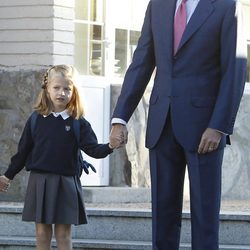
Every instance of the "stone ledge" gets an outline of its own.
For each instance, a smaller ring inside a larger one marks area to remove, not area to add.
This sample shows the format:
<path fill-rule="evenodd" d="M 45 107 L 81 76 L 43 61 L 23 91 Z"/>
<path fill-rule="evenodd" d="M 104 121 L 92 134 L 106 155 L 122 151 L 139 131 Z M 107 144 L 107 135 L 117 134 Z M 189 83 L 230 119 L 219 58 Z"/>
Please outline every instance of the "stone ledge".
<path fill-rule="evenodd" d="M 150 188 L 143 188 L 121 187 L 83 187 L 84 197 L 85 202 L 90 203 L 150 203 L 151 201 L 151 192 Z"/>
<path fill-rule="evenodd" d="M 111 217 L 115 216 L 124 217 L 138 217 L 151 218 L 151 203 L 85 203 L 86 209 L 89 216 L 100 216 Z M 250 210 L 249 201 L 244 201 L 246 202 L 240 201 L 222 201 L 222 209 L 220 215 L 220 220 L 241 221 L 250 222 Z M 23 207 L 23 203 L 19 202 L 0 202 L 0 213 L 21 214 Z M 183 219 L 190 219 L 190 212 L 186 205 L 184 205 Z M 235 205 L 238 204 L 238 206 Z"/>
<path fill-rule="evenodd" d="M 108 240 L 104 240 L 82 239 L 73 239 L 73 245 L 74 249 L 82 249 L 89 250 L 94 249 L 103 250 L 107 249 L 118 250 L 151 250 L 151 242 L 145 241 L 128 241 Z M 14 250 L 27 249 L 35 249 L 35 238 L 31 237 L 6 237 L 0 236 L 0 250 L 5 249 Z M 220 245 L 220 250 L 250 250 L 250 245 Z M 191 245 L 189 244 L 180 244 L 180 250 L 191 250 Z M 57 244 L 53 238 L 52 243 L 53 250 Z"/>
<path fill-rule="evenodd" d="M 74 249 L 96 249 L 100 250 L 104 249 L 127 250 L 150 250 L 151 248 L 151 242 L 143 241 L 130 241 L 110 240 L 106 240 L 86 239 L 74 239 L 72 240 Z M 14 246 L 19 247 L 17 246 L 28 247 L 35 247 L 36 240 L 32 237 L 8 237 L 0 236 L 0 250 L 3 247 L 7 249 L 8 245 L 12 250 Z M 52 242 L 52 246 L 55 247 L 56 245 L 55 239 L 53 239 Z"/>

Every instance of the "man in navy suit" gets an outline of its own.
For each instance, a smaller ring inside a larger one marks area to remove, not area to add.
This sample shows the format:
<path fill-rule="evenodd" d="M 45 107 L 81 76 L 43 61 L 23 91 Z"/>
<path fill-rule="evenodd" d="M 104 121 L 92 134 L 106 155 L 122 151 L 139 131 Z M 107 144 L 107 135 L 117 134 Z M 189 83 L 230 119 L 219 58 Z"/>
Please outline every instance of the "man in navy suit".
<path fill-rule="evenodd" d="M 150 79 L 152 72 L 156 67 L 156 73 L 150 101 L 146 137 L 146 147 L 149 147 L 152 193 L 153 250 L 179 250 L 184 176 L 187 164 L 190 183 L 191 217 L 192 229 L 192 250 L 218 250 L 218 244 L 219 217 L 221 193 L 221 168 L 224 148 L 233 129 L 244 87 L 246 68 L 246 45 L 242 31 L 240 5 L 233 0 L 189 0 L 185 2 L 186 23 L 185 29 L 178 46 L 174 52 L 174 21 L 178 8 L 182 4 L 181 0 L 151 0 L 148 6 L 140 38 L 132 62 L 127 71 L 119 98 L 113 114 L 112 127 L 110 137 L 111 145 L 118 147 L 127 142 L 126 125 L 139 102 Z"/>

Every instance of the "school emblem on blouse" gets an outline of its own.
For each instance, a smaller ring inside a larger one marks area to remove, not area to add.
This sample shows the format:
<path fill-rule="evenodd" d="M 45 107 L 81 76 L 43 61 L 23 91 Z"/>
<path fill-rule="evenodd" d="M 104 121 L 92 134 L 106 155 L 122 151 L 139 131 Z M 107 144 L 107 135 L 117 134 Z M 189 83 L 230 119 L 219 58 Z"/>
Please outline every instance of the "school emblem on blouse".
<path fill-rule="evenodd" d="M 65 130 L 68 131 L 70 131 L 71 127 L 69 126 L 65 126 Z"/>

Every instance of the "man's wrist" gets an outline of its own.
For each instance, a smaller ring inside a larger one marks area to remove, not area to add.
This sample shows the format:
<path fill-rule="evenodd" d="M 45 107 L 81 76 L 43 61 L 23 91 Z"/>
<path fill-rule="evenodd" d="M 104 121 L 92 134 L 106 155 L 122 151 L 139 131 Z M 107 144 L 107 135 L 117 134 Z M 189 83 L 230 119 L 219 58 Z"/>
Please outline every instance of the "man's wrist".
<path fill-rule="evenodd" d="M 108 147 L 113 150 L 115 147 L 113 147 L 109 142 Z"/>
<path fill-rule="evenodd" d="M 112 125 L 117 124 L 121 124 L 126 126 L 127 124 L 127 122 L 120 118 L 112 118 L 111 123 Z"/>

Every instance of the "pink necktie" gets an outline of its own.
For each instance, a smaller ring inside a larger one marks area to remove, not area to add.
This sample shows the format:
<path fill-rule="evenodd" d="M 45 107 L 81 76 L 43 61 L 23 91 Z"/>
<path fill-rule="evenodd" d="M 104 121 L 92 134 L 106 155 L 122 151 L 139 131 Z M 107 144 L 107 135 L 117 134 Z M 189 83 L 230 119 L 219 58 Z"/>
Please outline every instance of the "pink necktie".
<path fill-rule="evenodd" d="M 174 26 L 174 54 L 176 54 L 179 44 L 185 29 L 187 20 L 186 3 L 187 0 L 182 0 L 182 1 L 177 10 L 175 15 Z"/>

